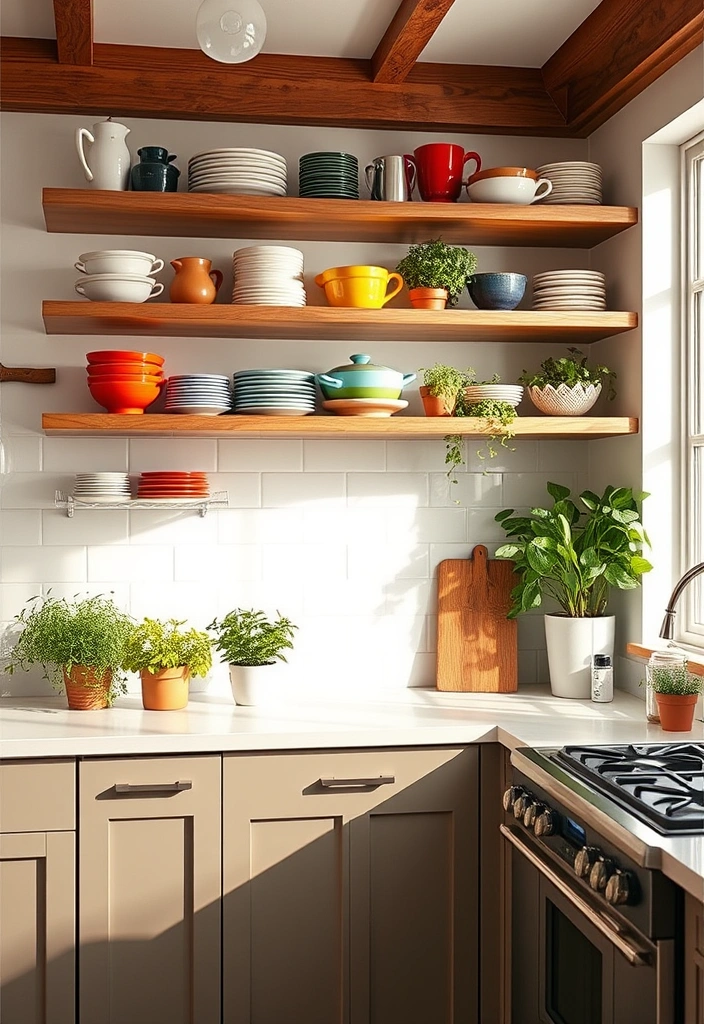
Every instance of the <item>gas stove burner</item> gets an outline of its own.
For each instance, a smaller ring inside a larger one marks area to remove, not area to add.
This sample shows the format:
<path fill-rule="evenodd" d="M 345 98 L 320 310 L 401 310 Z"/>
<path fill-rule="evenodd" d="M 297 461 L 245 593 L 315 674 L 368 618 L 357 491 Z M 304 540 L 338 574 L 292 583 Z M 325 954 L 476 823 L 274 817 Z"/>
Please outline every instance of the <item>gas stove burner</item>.
<path fill-rule="evenodd" d="M 555 758 L 598 790 L 605 793 L 662 833 L 698 834 L 704 831 L 704 743 L 629 744 L 614 746 L 569 746 L 556 753 Z"/>

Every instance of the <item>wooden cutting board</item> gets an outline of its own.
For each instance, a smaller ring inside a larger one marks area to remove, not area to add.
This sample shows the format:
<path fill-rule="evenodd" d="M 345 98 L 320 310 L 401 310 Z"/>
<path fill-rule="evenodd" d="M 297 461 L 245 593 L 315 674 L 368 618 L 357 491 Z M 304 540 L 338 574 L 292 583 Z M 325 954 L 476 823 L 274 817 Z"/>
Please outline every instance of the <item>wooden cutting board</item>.
<path fill-rule="evenodd" d="M 450 559 L 440 562 L 438 569 L 437 689 L 445 691 L 484 692 L 514 692 L 517 688 L 517 623 L 505 617 L 511 605 L 510 592 L 517 583 L 512 561 L 489 559 L 486 546 L 477 545 L 469 559 Z"/>

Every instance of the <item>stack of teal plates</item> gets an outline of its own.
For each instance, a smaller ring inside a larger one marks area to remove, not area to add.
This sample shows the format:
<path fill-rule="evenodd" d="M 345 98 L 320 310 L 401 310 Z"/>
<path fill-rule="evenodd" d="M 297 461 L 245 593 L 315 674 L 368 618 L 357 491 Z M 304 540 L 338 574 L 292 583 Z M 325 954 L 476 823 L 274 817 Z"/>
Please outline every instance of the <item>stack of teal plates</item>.
<path fill-rule="evenodd" d="M 328 198 L 359 199 L 359 172 L 358 161 L 355 156 L 340 152 L 314 152 L 301 156 L 299 162 L 299 193 L 301 197 L 314 198 Z"/>
<path fill-rule="evenodd" d="M 233 412 L 241 414 L 279 416 L 302 416 L 316 412 L 316 394 L 314 374 L 306 371 L 285 369 L 250 369 L 233 372 L 234 389 L 233 394 Z"/>

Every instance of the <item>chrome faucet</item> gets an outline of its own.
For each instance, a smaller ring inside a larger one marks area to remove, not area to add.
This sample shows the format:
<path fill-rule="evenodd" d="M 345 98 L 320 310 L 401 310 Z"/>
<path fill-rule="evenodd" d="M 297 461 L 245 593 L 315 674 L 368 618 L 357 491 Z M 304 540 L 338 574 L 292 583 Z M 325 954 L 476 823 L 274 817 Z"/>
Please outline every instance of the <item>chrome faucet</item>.
<path fill-rule="evenodd" d="M 659 636 L 665 639 L 672 640 L 674 637 L 674 621 L 676 613 L 676 606 L 682 592 L 691 581 L 699 575 L 704 573 L 704 562 L 701 562 L 688 570 L 677 583 L 674 588 L 668 602 L 664 619 L 660 631 Z"/>

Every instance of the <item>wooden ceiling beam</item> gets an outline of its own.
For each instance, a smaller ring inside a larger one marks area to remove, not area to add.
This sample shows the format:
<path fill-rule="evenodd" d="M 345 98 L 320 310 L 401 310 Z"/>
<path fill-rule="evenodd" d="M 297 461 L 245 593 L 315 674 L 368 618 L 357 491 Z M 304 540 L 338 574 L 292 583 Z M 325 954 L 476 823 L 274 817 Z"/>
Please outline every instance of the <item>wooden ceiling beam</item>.
<path fill-rule="evenodd" d="M 402 0 L 402 1 L 371 59 L 372 73 L 373 80 L 378 83 L 400 83 L 405 79 L 434 33 L 453 4 L 455 0 Z"/>
<path fill-rule="evenodd" d="M 564 120 L 545 90 L 540 69 L 530 69 L 417 63 L 403 85 L 385 85 L 371 82 L 370 61 L 261 54 L 249 62 L 235 66 L 216 63 L 198 50 L 95 44 L 92 67 L 58 63 L 53 40 L 0 39 L 0 110 L 43 112 L 278 124 L 297 124 L 446 132 L 560 136 L 568 134 Z"/>
<path fill-rule="evenodd" d="M 91 65 L 93 61 L 93 0 L 53 0 L 54 14 L 56 30 L 58 59 L 60 63 L 76 65 Z"/>
<path fill-rule="evenodd" d="M 574 136 L 584 137 L 590 134 L 701 43 L 704 38 L 704 11 L 701 0 L 603 0 L 598 6 L 543 66 L 542 73 L 547 90 L 565 117 Z"/>

